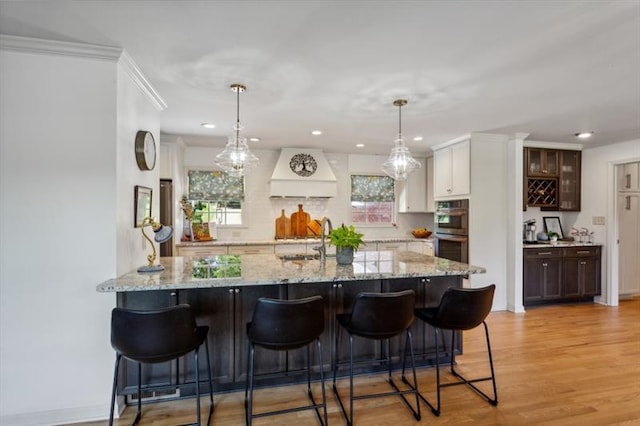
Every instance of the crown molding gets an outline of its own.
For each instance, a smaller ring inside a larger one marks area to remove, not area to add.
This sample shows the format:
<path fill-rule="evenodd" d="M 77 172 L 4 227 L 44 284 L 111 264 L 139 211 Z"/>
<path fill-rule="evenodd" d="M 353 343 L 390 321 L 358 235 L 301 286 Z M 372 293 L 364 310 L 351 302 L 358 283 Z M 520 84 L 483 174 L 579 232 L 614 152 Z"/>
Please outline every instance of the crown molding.
<path fill-rule="evenodd" d="M 5 35 L 0 33 L 0 50 L 7 50 L 33 53 L 62 55 L 60 56 L 82 57 L 102 60 L 117 61 L 121 55 L 124 49 L 118 47 L 95 45 L 33 38 Z"/>
<path fill-rule="evenodd" d="M 149 99 L 159 111 L 163 111 L 167 108 L 167 104 L 154 88 L 144 75 L 137 65 L 127 52 L 123 50 L 121 54 L 118 62 L 137 85 L 147 96 Z"/>
<path fill-rule="evenodd" d="M 5 50 L 41 54 L 48 54 L 73 57 L 78 57 L 115 62 L 119 64 L 145 94 L 151 102 L 161 112 L 167 108 L 167 104 L 149 82 L 135 62 L 124 49 L 117 47 L 97 45 L 23 37 L 0 34 L 0 50 Z"/>

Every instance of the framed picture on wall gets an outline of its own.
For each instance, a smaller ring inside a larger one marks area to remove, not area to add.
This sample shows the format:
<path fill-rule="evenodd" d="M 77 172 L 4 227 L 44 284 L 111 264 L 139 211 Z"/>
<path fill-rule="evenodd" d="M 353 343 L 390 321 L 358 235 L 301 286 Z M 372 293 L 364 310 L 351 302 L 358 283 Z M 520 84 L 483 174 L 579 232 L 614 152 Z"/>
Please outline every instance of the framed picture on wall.
<path fill-rule="evenodd" d="M 549 233 L 550 232 L 554 232 L 558 234 L 558 239 L 563 239 L 563 234 L 562 229 L 559 217 L 543 217 L 544 224 L 545 228 L 545 232 Z"/>
<path fill-rule="evenodd" d="M 143 222 L 146 217 L 151 217 L 152 195 L 152 189 L 150 188 L 136 185 L 134 191 L 134 227 L 141 227 Z"/>

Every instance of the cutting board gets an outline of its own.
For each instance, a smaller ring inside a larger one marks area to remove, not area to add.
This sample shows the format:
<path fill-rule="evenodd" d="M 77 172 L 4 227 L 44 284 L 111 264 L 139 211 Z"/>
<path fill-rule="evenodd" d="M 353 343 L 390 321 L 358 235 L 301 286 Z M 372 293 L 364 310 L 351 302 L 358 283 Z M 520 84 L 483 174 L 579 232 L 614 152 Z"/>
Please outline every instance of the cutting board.
<path fill-rule="evenodd" d="M 307 226 L 308 232 L 308 236 L 320 236 L 322 231 L 322 224 L 321 220 L 315 219 L 310 221 L 309 221 Z"/>
<path fill-rule="evenodd" d="M 285 210 L 283 209 L 280 217 L 276 218 L 275 223 L 275 239 L 283 239 L 288 237 L 291 233 L 291 223 L 290 218 L 285 215 Z"/>
<path fill-rule="evenodd" d="M 291 214 L 291 236 L 296 237 L 306 237 L 308 233 L 308 224 L 310 220 L 310 213 L 304 212 L 302 204 L 298 204 L 298 211 Z"/>

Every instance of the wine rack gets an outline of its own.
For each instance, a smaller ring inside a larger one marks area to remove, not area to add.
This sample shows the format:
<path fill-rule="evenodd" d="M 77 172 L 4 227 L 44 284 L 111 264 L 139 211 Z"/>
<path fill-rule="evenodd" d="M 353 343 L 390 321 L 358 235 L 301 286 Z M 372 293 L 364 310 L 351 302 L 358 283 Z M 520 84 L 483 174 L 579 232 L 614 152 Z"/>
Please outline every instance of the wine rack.
<path fill-rule="evenodd" d="M 527 186 L 527 206 L 548 207 L 558 207 L 557 186 L 557 179 L 528 179 Z"/>

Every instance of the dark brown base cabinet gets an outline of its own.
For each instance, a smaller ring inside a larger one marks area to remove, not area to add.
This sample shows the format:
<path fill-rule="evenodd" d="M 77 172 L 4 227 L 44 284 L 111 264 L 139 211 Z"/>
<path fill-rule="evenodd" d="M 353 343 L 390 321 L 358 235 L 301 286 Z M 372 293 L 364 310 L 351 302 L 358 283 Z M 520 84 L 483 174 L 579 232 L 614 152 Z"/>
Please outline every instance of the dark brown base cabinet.
<path fill-rule="evenodd" d="M 549 303 L 583 301 L 592 300 L 594 296 L 601 294 L 601 246 L 554 247 L 547 246 L 543 248 L 524 248 L 523 277 L 523 302 L 524 306 Z"/>
<path fill-rule="evenodd" d="M 186 302 L 195 309 L 198 324 L 210 326 L 208 341 L 214 379 L 214 391 L 221 392 L 244 388 L 247 368 L 247 350 L 246 325 L 251 319 L 256 301 L 260 297 L 287 299 L 297 299 L 320 294 L 325 301 L 325 331 L 321 337 L 323 356 L 323 368 L 326 374 L 331 371 L 332 356 L 335 352 L 336 314 L 350 311 L 352 302 L 359 292 L 387 292 L 413 289 L 416 293 L 416 307 L 436 306 L 445 290 L 450 287 L 461 287 L 462 279 L 458 276 L 318 283 L 305 283 L 196 289 L 173 291 L 161 290 L 117 293 L 117 306 L 138 309 L 154 309 Z M 257 384 L 263 385 L 301 382 L 306 380 L 306 353 L 304 349 L 285 352 L 257 348 L 255 369 L 257 377 L 261 377 Z M 180 384 L 180 396 L 195 395 L 194 377 L 195 369 L 193 357 L 186 357 L 177 362 L 143 366 L 143 386 L 153 387 Z M 417 319 L 412 326 L 415 352 L 422 365 L 433 365 L 435 348 L 433 329 Z M 354 361 L 375 359 L 385 356 L 386 349 L 381 342 L 355 337 L 354 342 Z M 137 369 L 134 363 L 126 362 L 123 370 L 120 391 L 128 395 L 134 394 L 137 381 Z M 348 337 L 345 332 L 341 333 L 339 362 L 349 361 Z M 404 340 L 396 339 L 391 341 L 392 361 L 399 365 L 401 350 Z M 357 374 L 386 369 L 379 362 L 356 369 Z M 203 381 L 207 373 L 205 356 L 200 356 L 200 376 Z M 320 367 L 314 346 L 312 350 L 313 369 L 318 373 Z M 455 353 L 462 353 L 462 339 L 459 335 L 455 345 Z M 158 394 L 148 393 L 147 400 L 155 400 Z M 203 382 L 201 386 L 201 392 L 208 392 L 208 386 Z M 347 375 L 347 371 L 340 370 L 339 376 Z M 450 336 L 444 339 L 448 347 L 450 343 Z"/>

